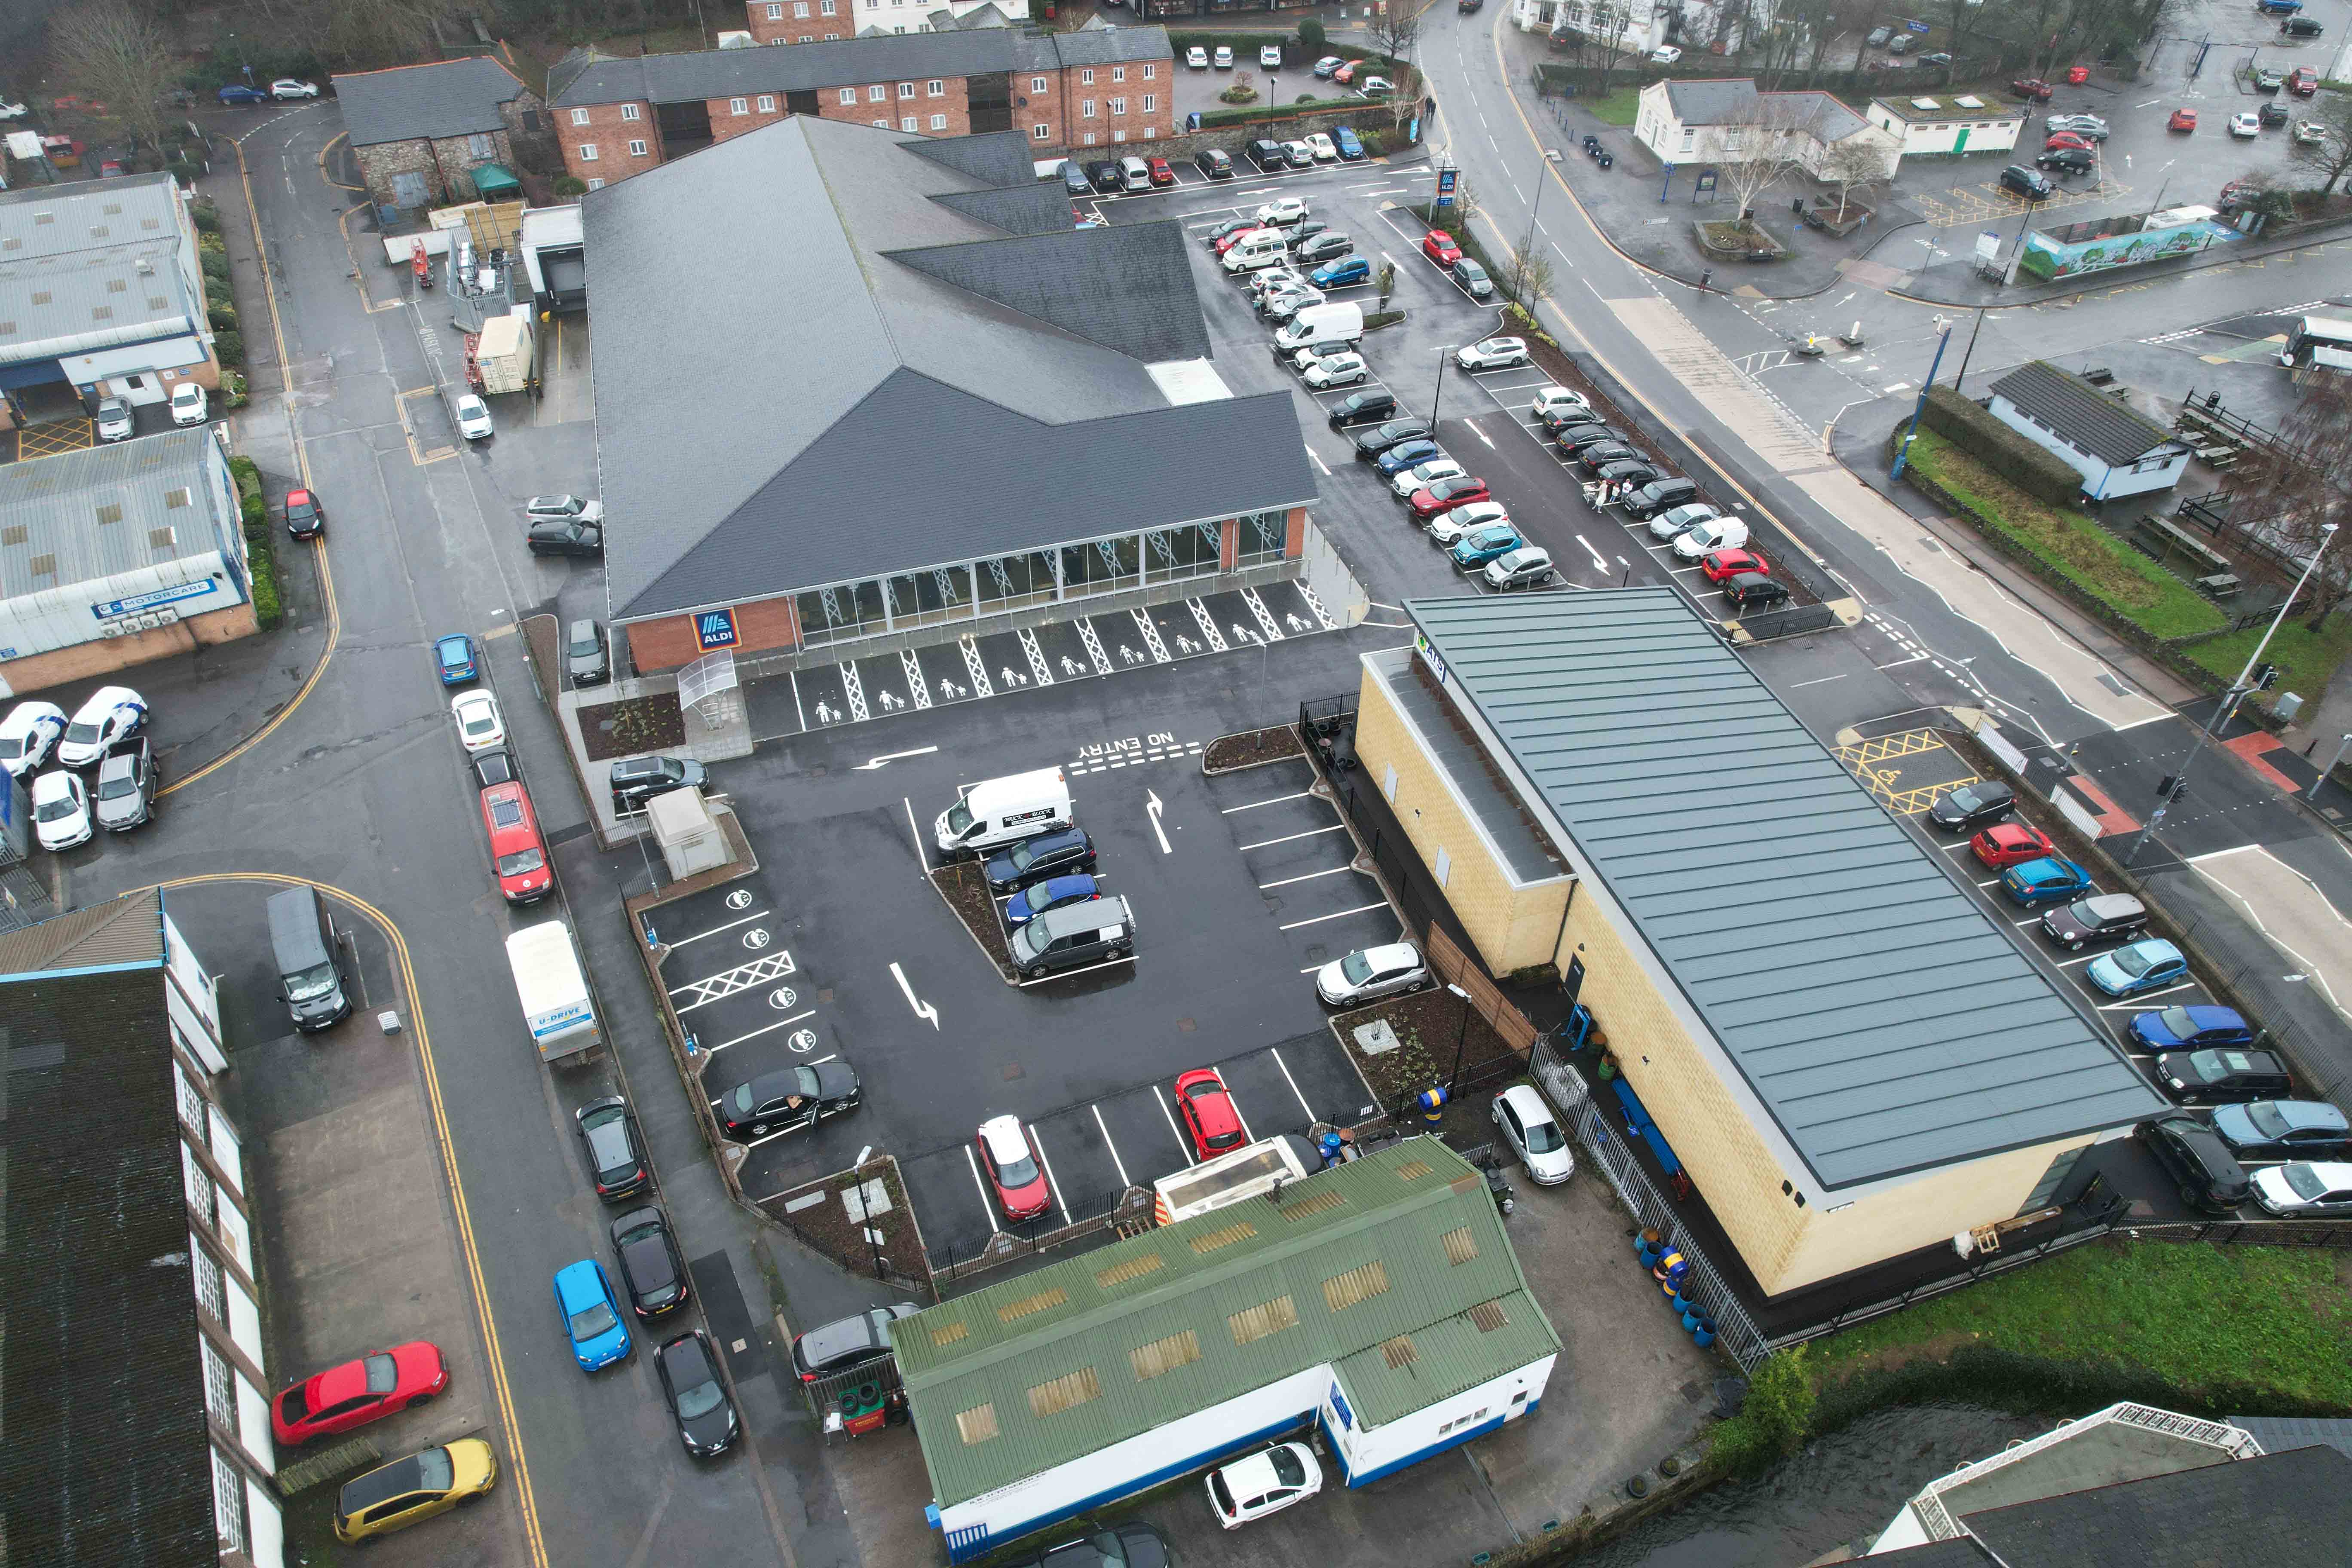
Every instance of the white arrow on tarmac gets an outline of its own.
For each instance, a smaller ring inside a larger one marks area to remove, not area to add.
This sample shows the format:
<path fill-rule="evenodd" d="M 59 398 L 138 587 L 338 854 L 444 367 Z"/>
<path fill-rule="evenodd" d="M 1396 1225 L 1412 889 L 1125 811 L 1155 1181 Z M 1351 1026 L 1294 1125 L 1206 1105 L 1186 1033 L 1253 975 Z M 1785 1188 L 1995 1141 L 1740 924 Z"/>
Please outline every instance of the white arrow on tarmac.
<path fill-rule="evenodd" d="M 1163 855 L 1172 853 L 1171 847 L 1161 826 L 1161 817 L 1164 807 L 1163 804 L 1154 791 L 1147 790 L 1147 811 Z"/>
<path fill-rule="evenodd" d="M 1594 563 L 1596 570 L 1605 573 L 1607 563 L 1590 544 L 1581 534 L 1574 535 L 1578 543 L 1583 548 Z"/>
<path fill-rule="evenodd" d="M 854 771 L 875 771 L 886 766 L 891 762 L 936 752 L 940 747 L 933 745 L 921 748 L 877 756 L 855 766 Z"/>
<path fill-rule="evenodd" d="M 939 1029 L 939 1014 L 934 1006 L 917 998 L 898 963 L 893 962 L 889 967 L 901 990 L 917 1016 L 930 1022 L 935 1029 Z"/>

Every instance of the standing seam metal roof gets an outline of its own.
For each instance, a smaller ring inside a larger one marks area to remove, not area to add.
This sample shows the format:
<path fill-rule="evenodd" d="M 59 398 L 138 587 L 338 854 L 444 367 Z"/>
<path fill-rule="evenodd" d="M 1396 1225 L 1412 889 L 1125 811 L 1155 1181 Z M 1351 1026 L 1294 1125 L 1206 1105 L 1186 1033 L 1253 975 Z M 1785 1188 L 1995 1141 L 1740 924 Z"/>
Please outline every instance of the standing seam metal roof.
<path fill-rule="evenodd" d="M 1530 1294 L 1481 1175 L 1434 1139 L 1412 1139 L 1288 1186 L 1279 1205 L 1262 1197 L 1143 1234 L 900 1320 L 889 1330 L 939 1504 L 969 1500 L 1318 1365 L 1336 1367 L 1362 1423 L 1376 1426 L 1559 1352 L 1559 1339 Z M 1098 1396 L 1043 1415 L 1033 1414 L 1030 1391 L 1091 1368 Z M 1228 1318 L 1287 1296 L 1296 1324 L 1238 1345 Z M 1377 1263 L 1388 1288 L 1333 1311 L 1325 1282 Z M 1192 1336 L 1159 1376 L 1139 1377 L 1130 1352 Z M 957 1418 L 990 1406 L 997 1435 L 967 1444 Z M 1465 1315 L 1495 1302 L 1504 1321 L 1484 1329 Z M 1472 1255 L 1454 1264 L 1445 1237 L 1465 1231 Z M 1410 1356 L 1384 1349 L 1401 1335 L 1410 1340 Z"/>
<path fill-rule="evenodd" d="M 209 426 L 179 430 L 0 466 L 0 599 L 103 578 L 225 547 L 224 520 L 213 509 L 224 504 L 207 453 L 217 449 Z M 37 574 L 32 566 L 45 558 L 51 570 Z"/>
<path fill-rule="evenodd" d="M 2166 1105 L 2109 1037 L 2080 1015 L 1910 832 L 1895 821 L 1672 588 L 1524 597 L 1413 600 L 1404 606 L 1448 669 L 1448 689 L 1487 723 L 1813 1174 L 1832 1190 L 2138 1121 Z"/>
<path fill-rule="evenodd" d="M 182 207 L 173 175 L 158 173 L 104 181 L 28 186 L 0 194 L 0 364 L 50 359 L 188 332 L 201 323 L 178 253 L 184 241 Z"/>

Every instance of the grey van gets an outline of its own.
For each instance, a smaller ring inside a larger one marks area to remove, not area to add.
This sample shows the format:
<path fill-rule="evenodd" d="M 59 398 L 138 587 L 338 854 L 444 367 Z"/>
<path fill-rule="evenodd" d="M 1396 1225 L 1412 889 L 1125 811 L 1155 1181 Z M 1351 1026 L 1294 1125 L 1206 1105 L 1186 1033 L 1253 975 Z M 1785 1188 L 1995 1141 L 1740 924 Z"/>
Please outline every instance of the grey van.
<path fill-rule="evenodd" d="M 1125 897 L 1111 897 L 1058 906 L 1014 929 L 1008 942 L 1014 968 L 1024 980 L 1133 953 L 1134 924 L 1130 908 Z"/>
<path fill-rule="evenodd" d="M 280 994 L 299 1032 L 312 1032 L 327 1028 L 349 1016 L 353 1007 L 343 987 L 331 925 L 317 890 L 306 886 L 287 889 L 268 900 L 268 924 Z"/>

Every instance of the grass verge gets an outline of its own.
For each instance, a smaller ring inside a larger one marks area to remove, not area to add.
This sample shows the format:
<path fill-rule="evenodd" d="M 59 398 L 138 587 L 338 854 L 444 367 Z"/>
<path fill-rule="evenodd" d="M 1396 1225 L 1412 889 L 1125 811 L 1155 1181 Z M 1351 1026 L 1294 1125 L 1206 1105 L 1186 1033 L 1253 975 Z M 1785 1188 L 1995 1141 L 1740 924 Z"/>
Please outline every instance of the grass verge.
<path fill-rule="evenodd" d="M 1636 121 L 1639 107 L 1639 89 L 1630 88 L 1614 89 L 1603 97 L 1577 99 L 1576 103 L 1604 123 L 1619 127 L 1630 127 Z"/>
<path fill-rule="evenodd" d="M 1912 447 L 1909 461 L 2017 545 L 2156 638 L 2168 639 L 2216 630 L 2226 624 L 2223 615 L 2189 587 L 2085 516 L 2040 501 L 1924 427 Z"/>
<path fill-rule="evenodd" d="M 2250 700 L 2270 703 L 2278 695 L 2291 691 L 2300 694 L 2307 704 L 2317 701 L 2352 647 L 2352 618 L 2331 616 L 2324 630 L 2314 634 L 2306 621 L 2290 616 L 2271 640 L 2262 658 L 2279 666 L 2282 673 L 2273 689 Z M 2264 626 L 2255 626 L 2180 649 L 2194 663 L 2215 673 L 2224 681 L 2235 679 L 2263 635 Z"/>

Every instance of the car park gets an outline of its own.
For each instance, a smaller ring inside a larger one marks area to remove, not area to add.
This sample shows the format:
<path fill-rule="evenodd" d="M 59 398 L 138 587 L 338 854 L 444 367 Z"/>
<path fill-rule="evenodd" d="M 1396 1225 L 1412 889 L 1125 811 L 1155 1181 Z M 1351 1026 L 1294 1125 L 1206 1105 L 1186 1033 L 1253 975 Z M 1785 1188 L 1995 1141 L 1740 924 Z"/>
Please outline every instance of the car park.
<path fill-rule="evenodd" d="M 2084 969 L 2085 979 L 2106 995 L 2123 997 L 2158 989 L 2189 979 L 2189 962 L 2173 943 L 2159 937 L 2139 940 L 2095 957 Z"/>
<path fill-rule="evenodd" d="M 1337 126 L 1330 133 L 1342 163 L 1360 161 L 1366 157 L 1365 150 L 1359 136 L 1348 126 Z"/>
<path fill-rule="evenodd" d="M 62 710 L 48 701 L 30 700 L 17 703 L 0 722 L 0 767 L 10 776 L 24 776 L 45 763 L 68 728 L 68 719 Z"/>
<path fill-rule="evenodd" d="M 174 387 L 169 404 L 172 420 L 175 426 L 199 426 L 208 419 L 208 402 L 205 387 L 195 383 L 184 381 Z"/>
<path fill-rule="evenodd" d="M 1997 180 L 2000 188 L 2036 201 L 2047 198 L 2054 193 L 2056 188 L 2047 177 L 2034 170 L 2024 166 L 2012 164 L 2004 168 Z"/>
<path fill-rule="evenodd" d="M 2271 129 L 2285 125 L 2291 118 L 2284 106 L 2276 102 L 2267 102 L 2261 105 L 2256 111 L 2259 124 L 2263 129 Z"/>
<path fill-rule="evenodd" d="M 1204 177 L 1212 181 L 1230 180 L 1235 176 L 1235 167 L 1230 154 L 1219 149 L 1204 149 L 1194 156 L 1195 166 Z"/>
<path fill-rule="evenodd" d="M 1089 196 L 1094 194 L 1093 185 L 1085 170 L 1076 159 L 1064 159 L 1060 170 L 1066 195 L 1075 199 Z"/>
<path fill-rule="evenodd" d="M 1489 526 L 1509 524 L 1510 520 L 1505 508 L 1498 502 L 1486 500 L 1468 504 L 1435 517 L 1427 524 L 1427 531 L 1434 542 L 1449 548 L 1465 534 Z"/>
<path fill-rule="evenodd" d="M 575 1125 L 597 1194 L 607 1202 L 618 1201 L 645 1191 L 651 1183 L 651 1173 L 635 1130 L 635 1119 L 623 1097 L 610 1096 L 591 1101 L 575 1111 Z"/>
<path fill-rule="evenodd" d="M 1391 488 L 1398 499 L 1408 500 L 1415 493 L 1440 480 L 1458 477 L 1467 472 L 1459 463 L 1449 458 L 1438 458 L 1402 471 L 1391 478 Z"/>
<path fill-rule="evenodd" d="M 313 82 L 297 79 L 278 79 L 271 83 L 270 95 L 273 100 L 287 100 L 315 99 L 320 95 L 320 88 Z"/>
<path fill-rule="evenodd" d="M 1002 897 L 1058 875 L 1093 869 L 1097 857 L 1094 842 L 1084 830 L 1074 826 L 1045 833 L 1017 842 L 985 861 L 983 868 L 991 891 Z"/>
<path fill-rule="evenodd" d="M 1312 266 L 1349 254 L 1353 248 L 1353 240 L 1346 233 L 1328 232 L 1301 240 L 1294 248 L 1294 258 L 1298 264 Z"/>
<path fill-rule="evenodd" d="M 2192 132 L 2197 129 L 2198 114 L 2194 109 L 2178 108 L 2172 111 L 2168 121 L 2168 130 L 2176 132 Z"/>
<path fill-rule="evenodd" d="M 1980 830 L 1970 838 L 1971 851 L 1979 863 L 1994 870 L 2057 854 L 2056 847 L 2046 834 L 2026 824 L 2012 821 L 1994 825 Z"/>
<path fill-rule="evenodd" d="M 1316 986 L 1318 997 L 1328 1007 L 1351 1007 L 1384 995 L 1423 989 L 1431 984 L 1430 973 L 1418 947 L 1408 941 L 1353 951 L 1325 965 L 1317 973 Z"/>
<path fill-rule="evenodd" d="M 1302 372 L 1302 378 L 1308 388 L 1318 391 L 1364 382 L 1370 374 L 1365 361 L 1355 353 L 1345 353 L 1316 360 Z"/>
<path fill-rule="evenodd" d="M 2274 1098 L 2292 1093 L 2292 1079 L 2283 1061 L 2271 1052 L 2248 1049 L 2211 1048 L 2158 1055 L 2153 1067 L 2158 1086 L 2175 1099 L 2207 1102 Z"/>
<path fill-rule="evenodd" d="M 143 727 L 148 710 L 142 698 L 131 688 L 111 685 L 100 688 L 82 702 L 66 726 L 56 748 L 56 762 L 68 769 L 86 767 L 100 761 L 109 749 Z"/>
<path fill-rule="evenodd" d="M 1647 483 L 1620 497 L 1619 503 L 1629 517 L 1640 521 L 1696 502 L 1699 492 L 1696 482 L 1686 478 L 1670 477 Z"/>
<path fill-rule="evenodd" d="M 1664 477 L 1654 466 L 1637 458 L 1624 458 L 1612 460 L 1596 471 L 1595 478 L 1603 483 L 1615 487 L 1619 492 L 1650 484 Z"/>
<path fill-rule="evenodd" d="M 1456 566 L 1463 569 L 1480 567 L 1524 543 L 1515 528 L 1507 524 L 1491 524 L 1465 533 L 1457 539 L 1448 552 Z"/>
<path fill-rule="evenodd" d="M 1038 979 L 1053 973 L 1089 966 L 1132 955 L 1134 942 L 1134 917 L 1126 899 L 1114 896 L 1050 910 L 1017 928 L 1007 941 L 1013 968 L 1023 980 Z"/>
<path fill-rule="evenodd" d="M 2233 1213 L 2251 1194 L 2247 1174 L 2223 1140 L 2204 1121 L 2186 1112 L 2175 1112 L 2140 1124 L 2134 1130 L 2137 1140 L 2176 1182 L 2183 1204 L 2218 1215 Z"/>
<path fill-rule="evenodd" d="M 1261 173 L 1274 173 L 1287 169 L 1287 161 L 1279 142 L 1265 139 L 1254 139 L 1246 144 L 1245 154 Z"/>
<path fill-rule="evenodd" d="M 1501 336 L 1483 340 L 1458 349 L 1454 356 L 1458 368 L 1473 372 L 1506 368 L 1528 364 L 1531 359 L 1527 340 L 1514 336 Z"/>
<path fill-rule="evenodd" d="M 1181 1121 L 1198 1158 L 1204 1162 L 1240 1147 L 1247 1134 L 1223 1078 L 1213 1068 L 1195 1068 L 1179 1075 L 1171 1088 Z"/>
<path fill-rule="evenodd" d="M 1772 608 L 1785 604 L 1790 599 L 1790 591 L 1784 583 L 1759 574 L 1738 574 L 1725 581 L 1720 586 L 1720 595 L 1727 604 L 1744 610 Z"/>
<path fill-rule="evenodd" d="M 862 1083 L 848 1063 L 836 1057 L 812 1064 L 790 1066 L 758 1076 L 719 1095 L 715 1109 L 725 1136 L 737 1140 L 764 1136 L 772 1131 L 804 1126 L 856 1110 L 862 1101 Z"/>
<path fill-rule="evenodd" d="M 792 1343 L 792 1362 L 801 1382 L 814 1382 L 845 1373 L 891 1355 L 889 1324 L 919 1312 L 922 1307 L 912 1301 L 902 1301 L 829 1322 L 798 1335 Z"/>
<path fill-rule="evenodd" d="M 1322 1486 L 1322 1473 L 1313 1449 L 1306 1443 L 1289 1441 L 1211 1470 L 1205 1483 L 1213 1512 L 1223 1528 L 1232 1530 L 1314 1497 Z"/>
<path fill-rule="evenodd" d="M 625 814 L 642 809 L 649 799 L 677 788 L 703 789 L 709 777 L 703 763 L 692 759 L 649 755 L 614 762 L 608 772 L 608 791 L 614 812 Z"/>
<path fill-rule="evenodd" d="M 1281 227 L 1298 225 L 1307 218 L 1309 209 L 1307 201 L 1295 197 L 1284 197 L 1260 206 L 1255 213 L 1260 226 Z"/>
<path fill-rule="evenodd" d="M 107 397 L 99 402 L 95 414 L 96 437 L 100 443 L 110 443 L 129 438 L 136 434 L 135 416 L 130 405 L 123 398 Z"/>
<path fill-rule="evenodd" d="M 1330 406 L 1327 417 L 1331 428 L 1339 429 L 1368 421 L 1385 420 L 1394 414 L 1397 405 L 1393 395 L 1384 388 L 1367 388 L 1351 394 Z"/>
<path fill-rule="evenodd" d="M 1166 157 L 1154 156 L 1146 160 L 1149 183 L 1153 188 L 1173 187 L 1179 181 Z"/>
<path fill-rule="evenodd" d="M 1671 509 L 1648 521 L 1648 531 L 1653 540 L 1661 542 L 1671 542 L 1702 523 L 1717 520 L 1720 514 L 1713 505 L 1702 502 L 1690 502 Z"/>
<path fill-rule="evenodd" d="M 2252 1195 L 2263 1211 L 2285 1218 L 2352 1214 L 2352 1163 L 2298 1162 L 2258 1170 L 2252 1178 Z"/>
<path fill-rule="evenodd" d="M 2098 162 L 2095 153 L 2080 149 L 2061 149 L 2043 153 L 2035 159 L 2036 169 L 2061 174 L 2085 174 L 2096 171 Z"/>
<path fill-rule="evenodd" d="M 1186 62 L 1189 68 L 1205 70 L 1209 68 L 1209 58 L 1207 50 L 1204 47 L 1196 45 L 1188 47 L 1186 54 Z"/>
<path fill-rule="evenodd" d="M 1718 584 L 1742 574 L 1769 575 L 1769 568 L 1764 558 L 1747 549 L 1734 547 L 1716 550 L 1702 558 L 1700 565 L 1704 574 L 1710 582 Z"/>
<path fill-rule="evenodd" d="M 2192 1004 L 2151 1010 L 2135 1015 L 2126 1030 L 2137 1047 L 2152 1053 L 2184 1052 L 2252 1045 L 2254 1034 L 2239 1014 L 2227 1007 Z"/>
<path fill-rule="evenodd" d="M 93 795 L 97 825 L 113 833 L 131 830 L 150 821 L 156 787 L 156 772 L 148 738 L 143 733 L 117 743 L 100 762 Z"/>
<path fill-rule="evenodd" d="M 2336 1105 L 2316 1100 L 2265 1100 L 2221 1106 L 2211 1112 L 2211 1127 L 2239 1159 L 2273 1157 L 2336 1159 L 2352 1156 L 2352 1123 Z"/>
<path fill-rule="evenodd" d="M 538 901 L 554 889 L 545 847 L 530 799 L 520 782 L 508 782 L 482 790 L 479 800 L 488 837 L 492 868 L 502 897 L 509 904 L 520 905 Z"/>
<path fill-rule="evenodd" d="M 651 1320 L 684 1305 L 691 1295 L 688 1272 L 667 1215 L 658 1206 L 646 1206 L 628 1212 L 613 1220 L 608 1232 L 633 1311 L 641 1320 Z"/>
<path fill-rule="evenodd" d="M 1309 280 L 1316 288 L 1326 290 L 1367 281 L 1371 274 L 1369 260 L 1362 257 L 1350 255 L 1326 264 L 1310 274 Z"/>
<path fill-rule="evenodd" d="M 1234 62 L 1232 47 L 1225 46 L 1217 46 L 1214 49 L 1213 58 L 1213 68 L 1219 69 L 1231 69 Z"/>
<path fill-rule="evenodd" d="M 1266 44 L 1260 47 L 1258 57 L 1259 66 L 1269 70 L 1278 70 L 1284 62 L 1281 46 L 1277 44 Z"/>
<path fill-rule="evenodd" d="M 465 1438 L 422 1450 L 365 1472 L 341 1487 L 331 1518 L 335 1537 L 347 1543 L 366 1543 L 479 1498 L 493 1488 L 499 1472 L 493 1449 L 480 1438 Z"/>
<path fill-rule="evenodd" d="M 1004 917 L 1008 931 L 1050 910 L 1066 904 L 1096 900 L 1101 896 L 1096 877 L 1082 873 L 1053 878 L 1014 894 L 1005 905 Z"/>
<path fill-rule="evenodd" d="M 1556 384 L 1547 384 L 1537 391 L 1530 402 L 1529 414 L 1540 419 L 1557 412 L 1572 410 L 1591 413 L 1590 404 L 1583 395 Z"/>
<path fill-rule="evenodd" d="M 55 853 L 89 842 L 94 832 L 88 791 L 79 774 L 69 770 L 55 770 L 37 775 L 32 786 L 30 802 L 36 838 L 41 847 Z"/>
<path fill-rule="evenodd" d="M 2100 894 L 2074 901 L 2044 912 L 2039 923 L 2046 938 L 2071 951 L 2079 952 L 2091 943 L 2121 941 L 2136 937 L 2148 925 L 2147 910 L 2137 897 L 2120 894 Z"/>
<path fill-rule="evenodd" d="M 1442 267 L 1449 267 L 1464 254 L 1448 231 L 1433 229 L 1425 235 L 1421 248 L 1427 258 Z"/>
<path fill-rule="evenodd" d="M 440 1351 L 431 1342 L 417 1341 L 365 1354 L 323 1371 L 281 1391 L 271 1403 L 271 1425 L 276 1442 L 290 1446 L 344 1432 L 436 1397 L 448 1387 L 449 1374 Z"/>
<path fill-rule="evenodd" d="M 2231 117 L 2229 125 L 2230 134 L 2235 138 L 2252 138 L 2259 135 L 2260 122 L 2257 115 L 2250 111 L 2239 113 Z"/>
<path fill-rule="evenodd" d="M 1496 1095 L 1490 1105 L 1490 1118 L 1532 1181 L 1546 1186 L 1569 1181 L 1574 1171 L 1573 1153 L 1559 1122 L 1540 1093 L 1529 1084 L 1515 1084 Z"/>
<path fill-rule="evenodd" d="M 566 1265 L 553 1275 L 553 1292 L 569 1345 L 582 1372 L 593 1373 L 627 1358 L 635 1348 L 608 1278 L 598 1260 L 585 1259 Z"/>
<path fill-rule="evenodd" d="M 1425 524 L 1429 520 L 1466 503 L 1492 499 L 1485 480 L 1472 476 L 1461 475 L 1435 480 L 1409 497 L 1409 507 L 1415 520 Z"/>
<path fill-rule="evenodd" d="M 1418 439 L 1398 443 L 1373 459 L 1373 466 L 1382 476 L 1391 478 L 1407 468 L 1446 455 L 1433 440 Z"/>
<path fill-rule="evenodd" d="M 695 1329 L 662 1343 L 654 1358 L 658 1377 L 687 1451 L 697 1458 L 715 1458 L 732 1445 L 740 1432 L 740 1420 L 719 1372 L 719 1364 L 706 1334 Z"/>
<path fill-rule="evenodd" d="M 532 522 L 527 531 L 526 544 L 531 554 L 602 557 L 602 524 L 578 520 L 541 519 Z"/>
<path fill-rule="evenodd" d="M 1007 1114 L 992 1118 L 980 1124 L 975 1136 L 975 1148 L 995 1198 L 1008 1222 L 1041 1216 L 1050 1205 L 1049 1184 L 1031 1134 L 1016 1116 Z"/>
<path fill-rule="evenodd" d="M 1419 419 L 1408 418 L 1390 421 L 1360 433 L 1354 442 L 1355 454 L 1360 460 L 1373 461 L 1394 447 L 1409 440 L 1426 438 L 1431 433 L 1430 425 Z"/>
<path fill-rule="evenodd" d="M 1555 569 L 1549 554 L 1540 547 L 1523 545 L 1486 563 L 1481 573 L 1489 590 L 1503 591 L 1540 585 L 1553 577 Z"/>
<path fill-rule="evenodd" d="M 461 745 L 469 752 L 502 746 L 505 741 L 502 719 L 495 697 L 486 690 L 471 689 L 459 694 L 452 702 L 452 715 L 458 729 Z"/>
<path fill-rule="evenodd" d="M 2071 900 L 2092 889 L 2090 875 L 2079 864 L 2061 857 L 2045 857 L 2011 866 L 2002 872 L 2000 887 L 2011 902 L 2025 909 L 2057 900 Z"/>
<path fill-rule="evenodd" d="M 1931 802 L 1927 815 L 1937 826 L 1951 832 L 1969 831 L 2008 819 L 2014 811 L 2015 796 L 2010 786 L 1992 781 L 1977 780 L 1940 795 Z"/>

